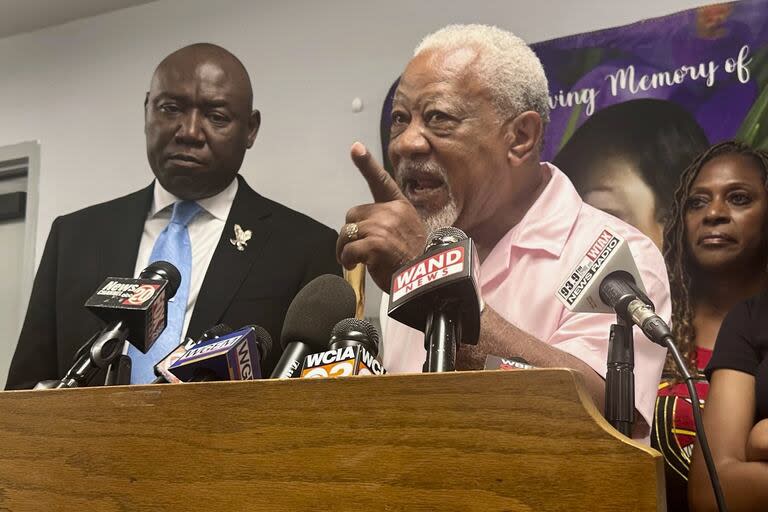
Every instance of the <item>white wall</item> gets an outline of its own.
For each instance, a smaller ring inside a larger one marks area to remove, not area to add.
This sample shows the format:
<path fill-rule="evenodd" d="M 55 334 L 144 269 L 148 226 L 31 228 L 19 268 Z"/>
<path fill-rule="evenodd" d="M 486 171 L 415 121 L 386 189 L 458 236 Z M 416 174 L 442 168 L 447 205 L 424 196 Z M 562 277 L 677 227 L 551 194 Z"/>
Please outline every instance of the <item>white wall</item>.
<path fill-rule="evenodd" d="M 618 25 L 714 2 L 691 0 L 662 0 L 626 1 L 588 0 L 474 1 L 452 2 L 397 0 L 371 2 L 346 0 L 262 2 L 248 0 L 164 0 L 0 40 L 0 146 L 35 139 L 42 141 L 36 261 L 40 258 L 50 225 L 56 216 L 133 191 L 149 183 L 152 176 L 145 157 L 142 102 L 153 68 L 165 55 L 186 44 L 201 41 L 217 42 L 242 58 L 254 81 L 256 106 L 262 111 L 263 123 L 258 140 L 246 158 L 242 172 L 252 186 L 265 195 L 304 212 L 337 229 L 342 224 L 345 211 L 352 205 L 370 201 L 367 188 L 348 158 L 348 147 L 357 139 L 367 143 L 379 154 L 378 132 L 381 103 L 389 86 L 405 65 L 412 50 L 423 35 L 445 24 L 459 22 L 485 22 L 506 27 L 531 42 Z M 353 115 L 350 103 L 355 96 L 364 99 L 365 111 Z"/>
<path fill-rule="evenodd" d="M 20 329 L 19 323 L 21 310 L 25 305 L 20 304 L 18 297 L 22 287 L 22 279 L 25 233 L 25 223 L 23 218 L 15 220 L 0 222 L 0 282 L 0 335 L 2 339 L 0 343 L 0 385 L 4 385 Z M 0 181 L 0 194 L 27 190 L 27 176 Z"/>

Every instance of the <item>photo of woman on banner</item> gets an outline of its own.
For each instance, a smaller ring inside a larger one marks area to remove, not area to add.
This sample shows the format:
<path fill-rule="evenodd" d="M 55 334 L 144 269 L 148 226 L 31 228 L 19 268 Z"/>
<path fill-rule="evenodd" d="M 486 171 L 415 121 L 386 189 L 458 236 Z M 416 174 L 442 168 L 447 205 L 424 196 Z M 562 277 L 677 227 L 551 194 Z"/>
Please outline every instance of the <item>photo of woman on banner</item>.
<path fill-rule="evenodd" d="M 709 146 L 706 135 L 691 115 L 683 108 L 671 102 L 652 99 L 640 99 L 613 105 L 597 112 L 580 126 L 556 156 L 554 162 L 571 180 L 584 201 L 621 219 L 639 229 L 661 249 L 664 225 L 669 213 L 674 192 L 684 169 Z"/>
<path fill-rule="evenodd" d="M 682 355 L 693 375 L 698 375 L 697 390 L 702 403 L 707 400 L 709 385 L 702 372 L 709 362 L 723 319 L 736 304 L 768 288 L 768 153 L 756 150 L 741 142 L 727 141 L 713 146 L 699 156 L 682 174 L 672 202 L 664 240 L 664 253 L 669 275 L 672 303 L 671 326 Z M 668 510 L 687 510 L 687 480 L 696 433 L 692 409 L 686 385 L 682 381 L 672 359 L 668 356 L 656 403 L 650 444 L 665 456 Z M 722 442 L 721 429 L 707 429 L 712 452 Z M 725 406 L 739 411 L 744 407 L 754 409 L 754 405 L 729 403 Z"/>

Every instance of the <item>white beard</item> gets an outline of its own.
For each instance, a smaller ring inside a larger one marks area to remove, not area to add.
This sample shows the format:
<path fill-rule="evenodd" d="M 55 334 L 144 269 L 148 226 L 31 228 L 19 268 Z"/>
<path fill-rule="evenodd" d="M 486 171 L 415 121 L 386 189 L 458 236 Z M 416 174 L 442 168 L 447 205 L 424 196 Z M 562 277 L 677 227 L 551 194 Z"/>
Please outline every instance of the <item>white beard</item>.
<path fill-rule="evenodd" d="M 449 203 L 444 206 L 440 211 L 426 215 L 422 214 L 422 218 L 428 235 L 436 230 L 440 228 L 452 226 L 456 221 L 458 217 L 458 209 L 454 198 L 451 195 Z"/>
<path fill-rule="evenodd" d="M 450 183 L 448 179 L 446 171 L 441 167 L 435 164 L 424 162 L 416 162 L 403 160 L 395 170 L 394 176 L 401 190 L 405 190 L 405 177 L 408 168 L 415 168 L 439 176 L 448 188 L 449 202 L 438 212 L 430 213 L 417 209 L 422 219 L 428 235 L 439 228 L 452 226 L 456 221 L 458 217 L 458 207 L 450 189 Z"/>

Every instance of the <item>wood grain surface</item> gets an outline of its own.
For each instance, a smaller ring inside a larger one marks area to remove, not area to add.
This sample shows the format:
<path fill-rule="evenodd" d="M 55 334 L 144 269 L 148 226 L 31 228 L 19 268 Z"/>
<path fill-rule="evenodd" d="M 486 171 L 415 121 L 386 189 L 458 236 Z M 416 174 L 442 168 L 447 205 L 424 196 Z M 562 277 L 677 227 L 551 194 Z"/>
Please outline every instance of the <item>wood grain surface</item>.
<path fill-rule="evenodd" d="M 475 372 L 314 380 L 235 382 L 11 392 L 0 393 L 0 510 L 25 511 L 234 511 L 239 510 L 544 511 L 664 511 L 663 462 L 659 453 L 625 438 L 607 426 L 585 394 L 577 374 L 568 370 L 530 370 L 513 372 Z"/>

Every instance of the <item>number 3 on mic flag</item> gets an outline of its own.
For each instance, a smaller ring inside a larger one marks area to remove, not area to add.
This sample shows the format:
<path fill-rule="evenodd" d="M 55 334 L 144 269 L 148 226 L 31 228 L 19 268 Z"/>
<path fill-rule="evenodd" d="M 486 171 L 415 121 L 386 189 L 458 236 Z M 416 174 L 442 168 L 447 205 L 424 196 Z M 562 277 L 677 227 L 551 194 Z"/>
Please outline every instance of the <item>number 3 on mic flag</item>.
<path fill-rule="evenodd" d="M 317 378 L 340 377 L 352 375 L 354 368 L 354 361 L 344 361 L 331 365 L 312 368 L 302 373 L 302 378 Z"/>
<path fill-rule="evenodd" d="M 367 350 L 359 346 L 349 346 L 306 356 L 301 373 L 301 378 L 331 378 L 355 375 L 381 375 L 386 373 L 380 362 L 373 357 Z"/>

